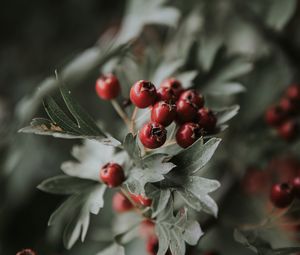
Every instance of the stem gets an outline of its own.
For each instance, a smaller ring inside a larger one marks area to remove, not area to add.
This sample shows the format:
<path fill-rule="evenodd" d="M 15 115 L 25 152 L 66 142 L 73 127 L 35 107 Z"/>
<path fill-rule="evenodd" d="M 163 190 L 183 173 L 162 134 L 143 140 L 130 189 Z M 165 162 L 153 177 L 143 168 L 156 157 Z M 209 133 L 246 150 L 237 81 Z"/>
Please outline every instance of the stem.
<path fill-rule="evenodd" d="M 112 100 L 111 101 L 111 102 L 114 108 L 118 114 L 122 119 L 128 128 L 129 130 L 131 126 L 131 125 L 130 121 L 125 111 L 123 111 L 123 110 L 120 106 L 118 102 L 114 99 Z"/>
<path fill-rule="evenodd" d="M 128 192 L 124 188 L 120 187 L 121 192 L 125 195 L 128 200 L 132 203 L 134 207 L 136 212 L 142 216 L 144 217 L 144 213 L 143 210 L 144 208 L 139 205 L 140 204 L 135 203 Z"/>
<path fill-rule="evenodd" d="M 138 109 L 139 108 L 135 107 L 131 117 L 130 128 L 131 133 L 134 135 L 135 133 L 135 123 L 138 110 Z"/>

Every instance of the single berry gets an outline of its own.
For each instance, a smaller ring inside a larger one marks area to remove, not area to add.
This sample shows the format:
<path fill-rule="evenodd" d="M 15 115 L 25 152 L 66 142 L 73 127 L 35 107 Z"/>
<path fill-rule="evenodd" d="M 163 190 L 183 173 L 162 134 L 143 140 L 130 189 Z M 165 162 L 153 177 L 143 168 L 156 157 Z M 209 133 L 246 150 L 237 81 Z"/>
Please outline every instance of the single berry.
<path fill-rule="evenodd" d="M 123 194 L 119 192 L 115 194 L 114 195 L 112 201 L 112 206 L 115 211 L 119 213 L 130 211 L 134 207 L 127 197 Z"/>
<path fill-rule="evenodd" d="M 202 108 L 198 110 L 198 123 L 202 129 L 203 128 L 206 132 L 210 133 L 214 131 L 216 127 L 217 119 L 213 112 L 207 108 Z"/>
<path fill-rule="evenodd" d="M 108 163 L 102 167 L 100 171 L 100 177 L 103 182 L 110 187 L 116 187 L 122 184 L 125 179 L 125 177 L 123 169 L 119 164 L 113 163 Z"/>
<path fill-rule="evenodd" d="M 198 140 L 201 136 L 202 131 L 199 125 L 195 123 L 186 123 L 179 127 L 179 128 L 177 131 L 176 136 L 176 140 L 179 146 L 183 147 L 181 148 L 186 148 L 193 144 L 196 140 Z"/>
<path fill-rule="evenodd" d="M 286 92 L 287 97 L 291 99 L 292 100 L 296 101 L 300 101 L 300 85 L 296 84 L 291 84 L 293 85 L 289 86 Z"/>
<path fill-rule="evenodd" d="M 133 85 L 130 91 L 130 98 L 133 104 L 139 108 L 147 108 L 147 107 L 152 105 L 156 102 L 157 96 L 156 88 L 155 87 L 150 81 L 140 80 Z"/>
<path fill-rule="evenodd" d="M 194 90 L 187 90 L 181 94 L 179 98 L 179 100 L 184 100 L 192 104 L 195 108 L 199 109 L 203 107 L 204 105 L 204 100 L 203 96 Z"/>
<path fill-rule="evenodd" d="M 117 78 L 117 77 L 112 74 L 107 74 L 109 75 L 104 75 L 97 79 L 95 88 L 96 90 L 97 95 L 102 99 L 106 100 L 110 100 L 116 98 L 119 94 L 121 90 L 120 84 Z"/>
<path fill-rule="evenodd" d="M 148 238 L 146 245 L 146 251 L 147 251 L 149 255 L 156 255 L 158 251 L 159 247 L 159 243 L 157 237 L 155 236 L 150 236 L 152 237 Z"/>
<path fill-rule="evenodd" d="M 148 207 L 151 206 L 152 202 L 152 199 L 148 198 L 141 194 L 135 194 L 131 193 L 130 196 L 133 201 L 137 204 Z"/>
<path fill-rule="evenodd" d="M 188 122 L 192 122 L 196 120 L 197 118 L 197 110 L 198 110 L 194 105 L 189 102 L 185 100 L 178 100 L 176 103 L 176 121 L 181 124 L 182 123 Z"/>
<path fill-rule="evenodd" d="M 154 122 L 156 122 L 164 126 L 167 126 L 171 124 L 175 118 L 176 116 L 176 105 L 167 103 L 162 101 L 158 102 L 153 106 L 151 113 L 151 120 Z"/>
<path fill-rule="evenodd" d="M 292 186 L 287 183 L 283 183 L 281 184 L 276 184 L 272 186 L 270 195 L 270 199 L 274 206 L 280 208 L 284 208 L 290 205 L 293 200 L 294 196 L 293 195 L 293 191 Z"/>
<path fill-rule="evenodd" d="M 154 222 L 148 219 L 145 220 L 144 220 L 140 223 L 139 232 L 140 236 L 144 238 L 148 238 L 154 235 L 155 233 L 155 228 L 154 230 L 155 225 Z"/>
<path fill-rule="evenodd" d="M 29 249 L 25 249 L 23 250 L 18 252 L 16 255 L 37 255 L 36 252 L 32 251 L 34 250 Z"/>
<path fill-rule="evenodd" d="M 141 142 L 146 148 L 153 149 L 157 148 L 161 146 L 165 143 L 166 139 L 167 133 L 166 129 L 160 124 L 155 122 L 151 122 L 146 124 L 140 129 L 139 136 Z"/>
<path fill-rule="evenodd" d="M 297 135 L 298 131 L 298 124 L 293 120 L 288 120 L 278 127 L 277 131 L 278 131 L 279 136 L 286 140 L 286 141 L 290 141 L 294 139 Z"/>
<path fill-rule="evenodd" d="M 183 91 L 182 85 L 180 81 L 174 78 L 169 78 L 165 80 L 164 80 L 160 86 L 162 88 L 164 88 L 171 89 L 177 98 L 178 98 Z"/>
<path fill-rule="evenodd" d="M 291 182 L 291 184 L 293 188 L 293 192 L 296 198 L 297 197 L 299 200 L 300 198 L 300 177 L 298 177 L 294 178 Z"/>
<path fill-rule="evenodd" d="M 172 103 L 176 101 L 178 97 L 176 95 L 172 89 L 164 87 L 162 87 L 158 89 L 157 92 L 158 99 L 161 101 L 170 102 Z"/>
<path fill-rule="evenodd" d="M 290 99 L 290 98 L 285 97 L 281 99 L 279 105 L 283 112 L 287 115 L 293 114 L 296 110 L 297 111 L 298 106 L 297 106 L 296 102 Z"/>
<path fill-rule="evenodd" d="M 268 125 L 273 126 L 277 126 L 283 122 L 285 118 L 286 117 L 284 112 L 280 106 L 272 106 L 268 108 L 265 114 L 265 120 Z"/>

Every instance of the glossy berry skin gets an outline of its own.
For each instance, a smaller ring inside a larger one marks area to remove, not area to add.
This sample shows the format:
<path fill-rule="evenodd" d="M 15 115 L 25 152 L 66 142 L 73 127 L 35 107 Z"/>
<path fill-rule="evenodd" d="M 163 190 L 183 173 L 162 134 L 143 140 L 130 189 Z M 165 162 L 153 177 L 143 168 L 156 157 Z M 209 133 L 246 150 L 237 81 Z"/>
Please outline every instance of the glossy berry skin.
<path fill-rule="evenodd" d="M 33 250 L 29 249 L 25 249 L 23 250 L 18 252 L 16 255 L 37 255 Z"/>
<path fill-rule="evenodd" d="M 114 195 L 112 201 L 112 206 L 115 211 L 119 213 L 127 212 L 128 211 L 132 210 L 134 206 L 132 204 L 127 197 L 123 194 L 119 192 L 115 194 Z"/>
<path fill-rule="evenodd" d="M 181 148 L 186 148 L 193 144 L 193 143 L 201 137 L 201 129 L 199 125 L 195 123 L 186 123 L 179 127 L 179 128 L 177 131 L 176 136 L 176 140 L 179 146 L 183 147 Z"/>
<path fill-rule="evenodd" d="M 270 199 L 274 206 L 278 208 L 284 208 L 288 206 L 292 203 L 294 197 L 293 194 L 293 190 L 291 185 L 287 183 L 283 183 L 281 184 L 276 184 L 272 186 L 270 195 Z"/>
<path fill-rule="evenodd" d="M 292 100 L 296 101 L 300 101 L 300 85 L 296 84 L 292 84 L 291 87 L 290 85 L 286 92 L 286 96 Z"/>
<path fill-rule="evenodd" d="M 279 136 L 287 141 L 291 141 L 297 136 L 298 130 L 298 124 L 293 120 L 288 120 L 278 127 L 277 131 L 278 131 Z"/>
<path fill-rule="evenodd" d="M 123 169 L 119 164 L 113 163 L 108 163 L 102 167 L 100 171 L 100 178 L 105 184 L 111 188 L 114 187 L 116 187 L 122 184 L 125 179 L 125 177 Z"/>
<path fill-rule="evenodd" d="M 277 126 L 281 124 L 284 121 L 285 117 L 286 117 L 284 112 L 280 106 L 270 106 L 272 107 L 268 108 L 265 114 L 265 120 L 268 125 L 273 126 Z"/>
<path fill-rule="evenodd" d="M 152 105 L 156 102 L 157 96 L 157 94 L 155 86 L 149 81 L 144 80 L 140 80 L 133 85 L 130 91 L 130 99 L 133 104 L 139 108 L 146 108 Z"/>
<path fill-rule="evenodd" d="M 293 188 L 293 192 L 296 198 L 300 199 L 300 177 L 298 177 L 294 178 L 291 182 L 291 184 Z"/>
<path fill-rule="evenodd" d="M 139 132 L 139 137 L 142 144 L 147 148 L 151 149 L 155 149 L 160 147 L 165 143 L 167 135 L 167 132 L 164 126 L 158 123 L 154 122 L 149 122 L 143 126 Z"/>
<path fill-rule="evenodd" d="M 201 129 L 202 127 L 206 132 L 210 133 L 214 131 L 216 127 L 217 119 L 213 112 L 207 108 L 200 108 L 198 112 L 198 123 Z"/>
<path fill-rule="evenodd" d="M 151 120 L 164 126 L 169 126 L 174 120 L 176 116 L 176 105 L 167 103 L 162 101 L 158 102 L 153 106 L 151 113 Z"/>
<path fill-rule="evenodd" d="M 157 96 L 160 101 L 164 101 L 170 103 L 175 103 L 178 98 L 173 90 L 169 88 L 163 87 L 162 87 L 157 90 Z"/>
<path fill-rule="evenodd" d="M 160 88 L 166 88 L 172 90 L 175 96 L 178 98 L 184 90 L 183 91 L 182 85 L 180 81 L 174 78 L 169 78 L 165 80 L 164 80 L 160 86 Z"/>
<path fill-rule="evenodd" d="M 137 204 L 147 207 L 151 206 L 152 202 L 152 199 L 148 198 L 141 194 L 130 194 L 131 199 Z"/>
<path fill-rule="evenodd" d="M 194 90 L 187 90 L 181 94 L 179 98 L 179 100 L 184 100 L 188 102 L 194 106 L 195 108 L 199 109 L 203 107 L 204 105 L 204 100 L 203 96 Z"/>
<path fill-rule="evenodd" d="M 117 78 L 117 77 L 112 74 L 107 74 L 109 75 L 104 75 L 97 79 L 95 87 L 97 95 L 102 99 L 107 100 L 111 100 L 117 97 L 120 93 L 121 89 L 120 84 Z"/>
<path fill-rule="evenodd" d="M 197 118 L 197 113 L 198 109 L 192 104 L 189 102 L 185 100 L 178 100 L 176 103 L 176 122 L 178 122 L 180 124 L 188 122 L 192 122 L 196 120 Z"/>

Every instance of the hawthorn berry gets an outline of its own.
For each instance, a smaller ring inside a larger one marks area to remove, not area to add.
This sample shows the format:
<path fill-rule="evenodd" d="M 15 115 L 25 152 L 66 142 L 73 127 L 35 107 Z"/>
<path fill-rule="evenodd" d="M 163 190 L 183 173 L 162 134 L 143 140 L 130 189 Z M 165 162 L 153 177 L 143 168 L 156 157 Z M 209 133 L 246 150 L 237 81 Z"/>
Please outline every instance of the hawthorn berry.
<path fill-rule="evenodd" d="M 115 211 L 119 213 L 130 211 L 134 207 L 133 205 L 127 197 L 123 194 L 119 192 L 115 194 L 114 195 L 112 201 L 112 206 Z"/>
<path fill-rule="evenodd" d="M 188 122 L 190 123 L 186 123 L 179 127 L 176 134 L 176 140 L 179 146 L 183 147 L 181 148 L 186 148 L 193 144 L 193 143 L 201 137 L 202 133 L 202 131 L 199 125 L 199 124 Z"/>
<path fill-rule="evenodd" d="M 183 100 L 188 102 L 193 105 L 194 105 L 194 107 L 198 109 L 203 107 L 204 105 L 204 97 L 200 94 L 194 90 L 187 90 L 181 94 L 179 98 L 179 100 Z"/>
<path fill-rule="evenodd" d="M 165 143 L 167 134 L 167 132 L 164 126 L 158 123 L 154 122 L 149 122 L 142 127 L 139 133 L 139 137 L 141 142 L 146 148 L 153 149 L 157 148 L 161 146 Z"/>
<path fill-rule="evenodd" d="M 18 252 L 16 255 L 37 255 L 36 252 L 32 251 L 34 250 L 29 249 L 25 249 L 23 250 Z"/>
<path fill-rule="evenodd" d="M 110 187 L 116 187 L 122 184 L 125 179 L 125 177 L 123 169 L 119 164 L 113 163 L 107 163 L 101 168 L 100 173 L 100 177 L 103 182 Z"/>
<path fill-rule="evenodd" d="M 293 188 L 293 192 L 296 198 L 297 197 L 299 200 L 300 198 L 300 177 L 298 177 L 294 178 L 291 182 L 291 184 Z"/>
<path fill-rule="evenodd" d="M 166 88 L 172 90 L 176 97 L 178 98 L 183 91 L 182 85 L 180 81 L 174 78 L 169 78 L 165 80 L 164 80 L 160 86 L 162 88 Z"/>
<path fill-rule="evenodd" d="M 176 103 L 176 121 L 181 124 L 187 122 L 191 122 L 195 121 L 197 117 L 197 113 L 198 109 L 191 103 L 185 100 L 178 100 Z"/>
<path fill-rule="evenodd" d="M 242 187 L 245 192 L 250 195 L 252 195 L 260 193 L 264 191 L 265 191 L 268 186 L 269 182 L 269 177 L 267 172 L 265 171 L 263 171 L 254 167 L 248 169 L 243 179 L 242 183 Z"/>
<path fill-rule="evenodd" d="M 274 206 L 278 208 L 284 208 L 290 205 L 293 200 L 294 196 L 293 195 L 293 191 L 292 186 L 288 183 L 283 183 L 281 184 L 276 184 L 272 186 L 270 195 L 270 199 Z"/>
<path fill-rule="evenodd" d="M 280 106 L 272 106 L 268 108 L 265 114 L 265 120 L 268 125 L 273 126 L 277 126 L 283 122 L 285 118 L 286 117 L 284 112 Z"/>
<path fill-rule="evenodd" d="M 121 90 L 120 84 L 118 78 L 112 74 L 107 74 L 109 75 L 104 75 L 100 77 L 97 79 L 95 87 L 97 95 L 102 99 L 106 100 L 110 100 L 116 98 L 119 94 Z"/>
<path fill-rule="evenodd" d="M 157 96 L 157 92 L 155 86 L 149 81 L 144 80 L 140 80 L 133 85 L 130 91 L 130 98 L 133 104 L 139 108 L 147 108 L 147 107 L 152 105 L 156 102 Z"/>
<path fill-rule="evenodd" d="M 161 102 L 157 102 L 152 108 L 151 115 L 151 120 L 164 126 L 167 126 L 171 124 L 175 118 L 176 116 L 176 105 L 160 101 Z"/>
<path fill-rule="evenodd" d="M 210 133 L 214 131 L 216 127 L 217 119 L 213 112 L 210 109 L 206 108 L 202 108 L 198 110 L 198 123 L 202 129 L 203 128 L 206 132 Z"/>
<path fill-rule="evenodd" d="M 293 85 L 289 86 L 286 92 L 286 96 L 292 100 L 296 101 L 300 101 L 300 85 L 296 84 L 291 84 Z"/>
<path fill-rule="evenodd" d="M 165 87 L 162 87 L 157 90 L 157 96 L 160 101 L 171 102 L 175 102 L 177 99 L 177 97 L 173 90 L 169 88 Z"/>
<path fill-rule="evenodd" d="M 152 237 L 148 238 L 146 245 L 146 251 L 147 251 L 149 255 L 156 255 L 158 251 L 159 247 L 159 243 L 157 237 L 155 236 L 150 236 Z"/>
<path fill-rule="evenodd" d="M 279 105 L 283 112 L 287 114 L 288 115 L 293 114 L 297 109 L 297 104 L 289 98 L 285 97 L 281 99 Z"/>
<path fill-rule="evenodd" d="M 139 231 L 141 237 L 142 236 L 144 238 L 148 238 L 154 235 L 155 233 L 155 228 L 154 230 L 155 225 L 156 224 L 152 221 L 148 219 L 144 220 L 140 223 Z"/>
<path fill-rule="evenodd" d="M 298 132 L 298 124 L 293 120 L 287 120 L 287 121 L 280 125 L 277 130 L 280 137 L 281 137 L 287 141 L 289 141 L 293 140 L 296 136 Z"/>
<path fill-rule="evenodd" d="M 133 201 L 137 204 L 148 207 L 151 206 L 152 202 L 152 199 L 148 198 L 141 194 L 135 194 L 131 193 L 130 196 Z"/>

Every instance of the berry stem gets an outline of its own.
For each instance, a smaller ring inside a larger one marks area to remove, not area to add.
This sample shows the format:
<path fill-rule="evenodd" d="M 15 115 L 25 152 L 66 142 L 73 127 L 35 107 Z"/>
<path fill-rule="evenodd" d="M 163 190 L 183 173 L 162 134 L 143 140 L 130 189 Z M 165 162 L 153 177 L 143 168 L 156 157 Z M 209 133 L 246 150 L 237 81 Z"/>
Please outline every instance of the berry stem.
<path fill-rule="evenodd" d="M 138 109 L 139 108 L 135 107 L 131 117 L 130 126 L 130 131 L 134 136 L 135 132 L 135 126 L 136 118 L 138 110 Z"/>
<path fill-rule="evenodd" d="M 131 127 L 131 123 L 128 117 L 126 112 L 124 111 L 123 110 L 119 104 L 116 100 L 111 100 L 111 102 L 115 110 L 124 122 L 128 128 L 129 130 Z"/>
<path fill-rule="evenodd" d="M 142 209 L 143 209 L 142 207 L 133 201 L 133 200 L 129 194 L 125 189 L 121 187 L 120 189 L 121 191 L 126 197 L 134 206 L 136 212 L 142 216 L 144 216 L 143 213 Z"/>

